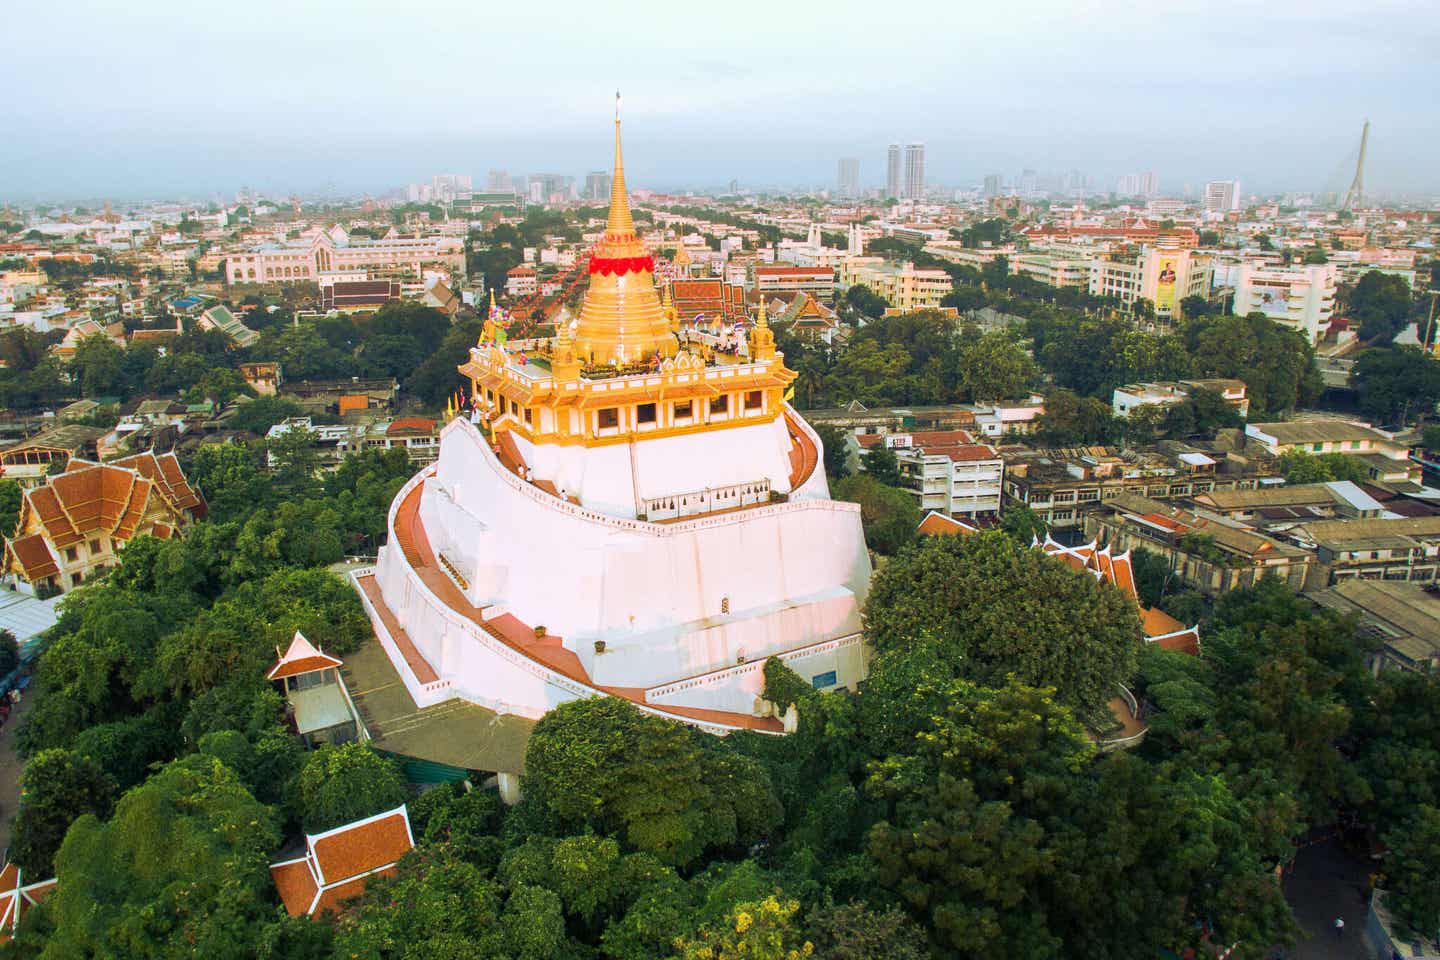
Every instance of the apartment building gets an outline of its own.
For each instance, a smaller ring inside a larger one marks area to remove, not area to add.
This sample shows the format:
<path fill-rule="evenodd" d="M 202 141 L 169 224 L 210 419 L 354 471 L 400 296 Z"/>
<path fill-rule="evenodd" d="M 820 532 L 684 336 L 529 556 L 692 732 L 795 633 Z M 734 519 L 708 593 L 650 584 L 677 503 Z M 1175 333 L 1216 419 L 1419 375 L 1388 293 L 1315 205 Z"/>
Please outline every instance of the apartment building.
<path fill-rule="evenodd" d="M 1333 264 L 1273 267 L 1251 262 L 1240 264 L 1237 270 L 1232 312 L 1241 317 L 1256 312 L 1305 335 L 1311 344 L 1317 343 L 1326 331 L 1333 316 L 1338 268 Z"/>
<path fill-rule="evenodd" d="M 1248 415 L 1249 403 L 1246 384 L 1242 380 L 1227 378 L 1216 378 L 1173 382 L 1169 381 L 1138 383 L 1115 388 L 1112 394 L 1112 408 L 1116 416 L 1125 418 L 1138 406 L 1166 406 L 1182 402 L 1199 390 L 1209 390 L 1220 395 L 1242 418 Z"/>
<path fill-rule="evenodd" d="M 1003 503 L 1027 505 L 1046 525 L 1057 528 L 1082 528 L 1086 515 L 1121 495 L 1130 494 L 1157 500 L 1176 500 L 1215 491 L 1249 490 L 1268 482 L 1279 483 L 1278 466 L 1269 458 L 1254 460 L 1203 451 L 1181 445 L 1169 445 L 1171 452 L 1121 452 L 1101 446 L 1063 450 L 1001 449 L 1005 465 Z"/>
<path fill-rule="evenodd" d="M 860 448 L 869 449 L 882 445 L 894 451 L 905 487 L 915 495 L 922 512 L 934 511 L 948 515 L 970 518 L 999 515 L 1004 474 L 1004 461 L 993 446 L 976 442 L 972 434 L 964 430 L 869 435 L 857 438 Z"/>
<path fill-rule="evenodd" d="M 1157 320 L 1164 322 L 1180 319 L 1182 313 L 1181 302 L 1189 296 L 1207 297 L 1212 287 L 1214 268 L 1213 259 L 1192 250 L 1146 245 L 1138 255 L 1116 254 L 1096 259 L 1092 264 L 1089 280 L 1089 294 L 1115 298 L 1127 306 L 1133 306 L 1137 300 L 1145 299 L 1153 305 Z"/>
<path fill-rule="evenodd" d="M 807 292 L 823 303 L 833 303 L 836 289 L 835 270 L 828 266 L 757 265 L 754 269 L 755 287 L 762 295 Z"/>
<path fill-rule="evenodd" d="M 853 257 L 841 262 L 839 288 L 846 289 L 857 284 L 864 284 L 889 302 L 891 306 L 903 312 L 938 308 L 942 299 L 951 292 L 953 285 L 948 272 L 937 268 L 918 268 L 909 261 L 896 265 L 878 257 Z"/>

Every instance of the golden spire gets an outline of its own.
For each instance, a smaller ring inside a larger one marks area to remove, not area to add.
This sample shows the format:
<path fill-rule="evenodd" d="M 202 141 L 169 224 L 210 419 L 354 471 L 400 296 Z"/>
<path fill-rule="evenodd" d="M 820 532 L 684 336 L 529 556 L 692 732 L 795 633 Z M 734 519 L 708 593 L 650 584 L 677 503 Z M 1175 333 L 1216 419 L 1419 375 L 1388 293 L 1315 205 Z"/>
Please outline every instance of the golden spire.
<path fill-rule="evenodd" d="M 559 380 L 575 380 L 579 377 L 581 365 L 575 354 L 570 336 L 570 328 L 571 322 L 567 311 L 563 307 L 556 322 L 556 334 L 551 353 L 551 373 Z"/>
<path fill-rule="evenodd" d="M 678 318 L 678 312 L 673 302 L 671 294 L 671 285 L 669 281 L 665 281 L 662 286 L 662 297 L 661 302 L 662 312 L 667 319 L 672 332 L 677 331 L 679 327 Z"/>
<path fill-rule="evenodd" d="M 615 122 L 614 165 L 609 213 L 607 223 L 607 233 L 618 236 L 634 235 L 635 230 L 632 218 L 624 175 L 621 139 L 620 94 L 617 89 L 615 108 Z"/>
<path fill-rule="evenodd" d="M 575 348 L 579 357 L 596 363 L 621 364 L 644 362 L 657 353 L 668 358 L 679 349 L 654 284 L 654 260 L 635 234 L 624 177 L 620 136 L 619 99 L 617 94 L 615 140 L 615 165 L 607 229 L 597 245 L 589 265 L 589 282 L 575 333 Z"/>
<path fill-rule="evenodd" d="M 776 355 L 774 335 L 769 326 L 765 306 L 765 299 L 762 293 L 759 303 L 759 307 L 754 326 L 750 333 L 749 341 L 750 349 L 750 359 L 760 361 L 773 360 Z"/>

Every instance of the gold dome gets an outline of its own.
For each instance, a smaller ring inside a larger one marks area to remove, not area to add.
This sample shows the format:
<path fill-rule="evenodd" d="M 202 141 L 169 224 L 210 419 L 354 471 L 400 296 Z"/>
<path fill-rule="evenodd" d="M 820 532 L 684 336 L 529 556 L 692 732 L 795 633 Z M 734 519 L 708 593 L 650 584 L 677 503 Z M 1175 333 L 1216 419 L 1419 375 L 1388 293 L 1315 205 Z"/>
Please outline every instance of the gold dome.
<path fill-rule="evenodd" d="M 627 363 L 642 361 L 658 352 L 665 357 L 674 356 L 678 347 L 654 284 L 654 260 L 638 239 L 632 219 L 624 177 L 618 99 L 615 126 L 615 156 L 611 200 L 606 230 L 589 263 L 589 285 L 585 294 L 575 332 L 575 353 L 595 363 Z"/>

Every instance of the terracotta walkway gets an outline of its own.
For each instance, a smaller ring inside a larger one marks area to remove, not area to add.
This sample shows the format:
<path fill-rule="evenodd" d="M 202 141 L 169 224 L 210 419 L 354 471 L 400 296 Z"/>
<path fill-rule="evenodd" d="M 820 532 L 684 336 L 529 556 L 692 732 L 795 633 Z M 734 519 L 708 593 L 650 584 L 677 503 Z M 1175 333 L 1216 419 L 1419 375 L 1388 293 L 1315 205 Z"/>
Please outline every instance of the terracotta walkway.
<path fill-rule="evenodd" d="M 786 424 L 792 440 L 790 458 L 792 469 L 790 480 L 792 492 L 808 480 L 818 464 L 819 452 L 801 425 L 796 422 L 796 416 L 787 409 L 785 413 Z"/>
<path fill-rule="evenodd" d="M 396 512 L 394 540 L 417 575 L 442 603 L 512 649 L 577 683 L 597 691 L 624 698 L 656 710 L 693 720 L 749 729 L 779 732 L 784 729 L 779 720 L 725 711 L 646 703 L 643 688 L 606 687 L 593 683 L 578 657 L 563 646 L 561 638 L 556 636 L 535 637 L 534 628 L 508 613 L 487 620 L 482 617 L 481 609 L 473 606 L 454 582 L 440 569 L 418 514 L 423 484 L 419 484 L 409 493 Z M 367 592 L 388 629 L 399 623 L 380 596 L 378 588 Z M 415 655 L 433 677 L 434 672 L 416 650 Z M 415 650 L 407 635 L 405 643 Z"/>

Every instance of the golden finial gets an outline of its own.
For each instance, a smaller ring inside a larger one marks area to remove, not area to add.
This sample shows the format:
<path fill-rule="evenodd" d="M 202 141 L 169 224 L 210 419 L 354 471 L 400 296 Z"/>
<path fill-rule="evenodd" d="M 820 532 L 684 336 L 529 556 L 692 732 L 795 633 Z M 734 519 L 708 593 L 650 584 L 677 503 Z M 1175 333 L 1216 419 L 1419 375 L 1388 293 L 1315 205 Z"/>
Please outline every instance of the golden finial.
<path fill-rule="evenodd" d="M 610 208 L 607 223 L 607 232 L 614 235 L 631 235 L 635 233 L 624 176 L 621 140 L 620 95 L 618 89 L 616 95 L 614 165 Z"/>
<path fill-rule="evenodd" d="M 765 298 L 762 293 L 759 302 L 759 307 L 756 322 L 757 327 L 762 328 L 768 328 L 768 320 L 766 310 Z"/>

